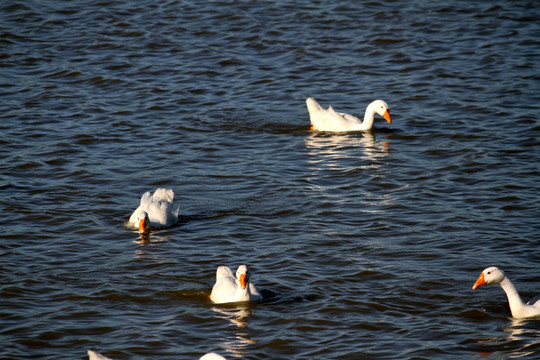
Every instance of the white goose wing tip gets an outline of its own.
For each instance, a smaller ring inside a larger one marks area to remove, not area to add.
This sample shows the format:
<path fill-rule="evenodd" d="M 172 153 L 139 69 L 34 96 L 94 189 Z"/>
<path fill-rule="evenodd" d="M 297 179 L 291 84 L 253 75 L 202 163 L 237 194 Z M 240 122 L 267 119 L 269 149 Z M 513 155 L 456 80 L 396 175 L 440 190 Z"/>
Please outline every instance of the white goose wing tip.
<path fill-rule="evenodd" d="M 92 350 L 88 349 L 87 351 L 89 358 L 89 360 L 113 360 L 100 354 Z"/>
<path fill-rule="evenodd" d="M 172 204 L 174 200 L 174 191 L 171 189 L 161 188 L 157 188 L 154 192 L 153 196 L 154 200 L 158 200 L 167 202 Z"/>
<path fill-rule="evenodd" d="M 234 278 L 235 275 L 229 267 L 224 265 L 219 265 L 216 271 L 216 279 L 218 280 L 222 278 Z"/>
<path fill-rule="evenodd" d="M 323 110 L 319 103 L 313 98 L 312 97 L 308 97 L 306 100 L 306 104 L 309 113 L 316 112 Z"/>
<path fill-rule="evenodd" d="M 227 360 L 226 358 L 216 353 L 212 352 L 204 355 L 199 359 L 202 360 Z"/>

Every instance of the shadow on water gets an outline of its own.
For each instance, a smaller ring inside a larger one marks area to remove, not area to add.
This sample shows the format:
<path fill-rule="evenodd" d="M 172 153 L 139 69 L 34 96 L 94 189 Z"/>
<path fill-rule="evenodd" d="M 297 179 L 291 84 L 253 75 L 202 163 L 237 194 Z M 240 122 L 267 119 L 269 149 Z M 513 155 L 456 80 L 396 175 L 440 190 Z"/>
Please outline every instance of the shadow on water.
<path fill-rule="evenodd" d="M 176 299 L 186 300 L 192 302 L 206 304 L 212 304 L 214 309 L 222 309 L 235 308 L 239 307 L 243 309 L 252 307 L 267 306 L 278 304 L 299 303 L 307 301 L 316 301 L 320 297 L 314 294 L 302 295 L 285 295 L 269 289 L 259 289 L 262 296 L 261 301 L 246 303 L 233 303 L 213 305 L 209 297 L 209 292 L 198 289 L 187 289 L 189 290 L 175 291 L 173 292 L 167 291 L 160 294 L 166 297 L 173 297 Z"/>
<path fill-rule="evenodd" d="M 219 209 L 208 211 L 202 212 L 197 214 L 185 215 L 179 215 L 179 220 L 177 226 L 183 226 L 189 223 L 194 222 L 201 222 L 218 219 L 230 216 L 241 215 L 247 213 L 251 214 L 251 210 L 246 210 L 247 206 L 246 203 L 242 203 L 237 206 L 226 209 Z"/>
<path fill-rule="evenodd" d="M 144 233 L 139 233 L 127 224 L 124 226 L 129 230 L 138 235 L 138 238 L 132 241 L 138 244 L 143 245 L 148 245 L 151 243 L 155 243 L 164 242 L 170 240 L 174 237 L 171 231 L 176 228 L 184 226 L 189 223 L 193 222 L 204 221 L 225 217 L 238 212 L 238 209 L 224 209 L 222 210 L 218 210 L 202 212 L 197 214 L 185 215 L 180 214 L 178 217 L 178 223 L 166 229 L 154 229 Z"/>

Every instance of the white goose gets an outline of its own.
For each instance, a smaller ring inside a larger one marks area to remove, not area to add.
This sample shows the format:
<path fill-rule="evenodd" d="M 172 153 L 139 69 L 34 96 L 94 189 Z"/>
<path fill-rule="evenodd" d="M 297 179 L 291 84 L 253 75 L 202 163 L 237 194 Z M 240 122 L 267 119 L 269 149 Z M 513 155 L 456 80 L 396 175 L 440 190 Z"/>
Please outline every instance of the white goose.
<path fill-rule="evenodd" d="M 205 354 L 198 360 L 227 360 L 227 359 L 216 353 L 213 352 Z M 88 356 L 89 356 L 89 360 L 113 360 L 111 359 L 91 350 L 87 350 Z"/>
<path fill-rule="evenodd" d="M 211 301 L 218 304 L 225 303 L 251 301 L 256 301 L 262 299 L 262 296 L 256 288 L 254 284 L 250 283 L 251 274 L 245 265 L 240 265 L 237 270 L 236 277 L 228 266 L 218 266 L 216 273 L 216 282 L 213 287 L 210 297 Z"/>
<path fill-rule="evenodd" d="M 139 207 L 134 211 L 129 220 L 129 224 L 134 227 L 138 227 L 140 232 L 143 233 L 152 228 L 164 228 L 169 227 L 178 222 L 178 218 L 179 208 L 173 209 L 174 193 L 171 189 L 159 188 L 155 190 L 153 195 L 149 192 L 144 193 L 141 198 Z"/>
<path fill-rule="evenodd" d="M 526 304 L 523 302 L 516 288 L 509 278 L 505 275 L 503 271 L 496 267 L 489 267 L 484 269 L 475 283 L 472 288 L 473 290 L 483 285 L 490 284 L 499 284 L 505 292 L 507 296 L 512 316 L 517 319 L 521 318 L 540 317 L 540 297 L 538 296 L 532 299 Z"/>
<path fill-rule="evenodd" d="M 364 131 L 371 130 L 373 127 L 374 117 L 376 113 L 384 117 L 388 123 L 391 123 L 391 119 L 388 106 L 383 100 L 376 100 L 368 105 L 365 112 L 363 121 L 356 117 L 345 113 L 338 113 L 330 106 L 326 111 L 314 98 L 310 97 L 305 100 L 310 117 L 311 127 L 312 130 L 333 132 Z"/>

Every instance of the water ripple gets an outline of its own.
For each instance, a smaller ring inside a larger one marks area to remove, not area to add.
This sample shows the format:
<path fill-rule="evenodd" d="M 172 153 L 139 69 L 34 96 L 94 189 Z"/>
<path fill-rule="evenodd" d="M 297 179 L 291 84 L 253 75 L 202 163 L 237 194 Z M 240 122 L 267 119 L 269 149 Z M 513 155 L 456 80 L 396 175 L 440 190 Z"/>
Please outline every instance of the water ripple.
<path fill-rule="evenodd" d="M 89 347 L 114 358 L 197 358 L 210 351 L 244 359 L 359 358 L 421 358 L 536 357 L 538 332 L 535 320 L 513 321 L 503 293 L 496 285 L 473 293 L 470 285 L 485 266 L 496 263 L 510 273 L 524 299 L 535 295 L 538 258 L 538 147 L 539 143 L 538 8 L 534 2 L 449 3 L 340 1 L 333 3 L 214 1 L 206 3 L 140 1 L 135 3 L 78 1 L 71 3 L 10 1 L 0 6 L 0 155 L 0 184 L 4 230 L 0 245 L 3 261 L 0 276 L 2 358 L 82 358 Z M 304 99 L 312 95 L 335 109 L 361 115 L 368 102 L 381 97 L 391 105 L 393 124 L 376 122 L 374 133 L 311 133 Z M 181 215 L 178 226 L 141 236 L 125 224 L 143 192 L 162 186 L 174 188 Z M 213 306 L 208 298 L 218 264 L 236 266 L 247 262 L 266 301 L 252 305 Z"/>

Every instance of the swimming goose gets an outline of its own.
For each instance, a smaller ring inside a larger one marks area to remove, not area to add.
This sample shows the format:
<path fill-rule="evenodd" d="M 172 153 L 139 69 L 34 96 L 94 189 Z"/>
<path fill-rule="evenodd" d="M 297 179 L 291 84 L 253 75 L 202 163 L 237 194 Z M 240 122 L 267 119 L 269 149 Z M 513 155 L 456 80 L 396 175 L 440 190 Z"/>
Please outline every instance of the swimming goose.
<path fill-rule="evenodd" d="M 228 266 L 218 266 L 216 273 L 216 282 L 213 287 L 210 297 L 211 301 L 218 304 L 223 303 L 254 301 L 260 300 L 262 296 L 256 288 L 254 284 L 250 283 L 251 274 L 245 265 L 240 265 L 237 270 L 236 277 Z"/>
<path fill-rule="evenodd" d="M 540 317 L 540 297 L 535 297 L 526 304 L 522 300 L 516 288 L 509 278 L 505 275 L 503 271 L 496 267 L 489 267 L 484 269 L 475 283 L 472 288 L 474 290 L 479 287 L 488 284 L 499 284 L 505 292 L 507 296 L 512 316 L 517 319 L 521 318 Z"/>
<path fill-rule="evenodd" d="M 87 350 L 88 356 L 89 356 L 89 360 L 113 360 L 111 359 L 91 350 Z M 227 360 L 224 357 L 216 353 L 212 352 L 204 355 L 199 359 L 202 360 Z"/>
<path fill-rule="evenodd" d="M 326 111 L 314 98 L 310 97 L 305 100 L 309 114 L 312 130 L 333 132 L 362 131 L 371 130 L 373 127 L 374 117 L 376 113 L 384 117 L 388 123 L 391 123 L 391 119 L 388 106 L 383 100 L 376 100 L 368 105 L 365 112 L 363 121 L 356 117 L 345 113 L 338 113 L 330 106 Z"/>
<path fill-rule="evenodd" d="M 171 189 L 159 188 L 154 191 L 153 195 L 149 192 L 144 193 L 141 198 L 139 207 L 134 211 L 130 217 L 129 222 L 131 226 L 139 228 L 139 232 L 143 233 L 147 231 L 151 228 L 166 228 L 178 223 L 178 218 L 179 208 L 173 209 L 174 193 Z"/>

